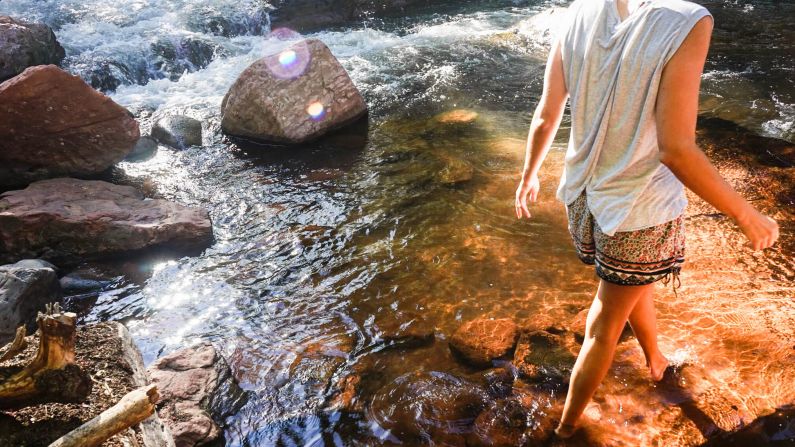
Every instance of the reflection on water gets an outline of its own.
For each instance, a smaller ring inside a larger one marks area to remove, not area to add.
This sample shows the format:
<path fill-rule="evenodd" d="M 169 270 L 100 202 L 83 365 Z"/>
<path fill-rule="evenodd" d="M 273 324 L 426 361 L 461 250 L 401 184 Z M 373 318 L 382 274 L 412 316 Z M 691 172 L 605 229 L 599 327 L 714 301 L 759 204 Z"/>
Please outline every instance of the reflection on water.
<path fill-rule="evenodd" d="M 394 445 L 402 439 L 423 439 L 422 430 L 432 430 L 434 442 L 460 446 L 468 436 L 449 429 L 449 417 L 470 428 L 481 407 L 470 403 L 471 413 L 443 413 L 424 425 L 407 424 L 402 390 L 420 395 L 426 412 L 446 393 L 463 393 L 476 401 L 493 401 L 484 372 L 462 364 L 450 352 L 446 340 L 462 322 L 478 317 L 511 318 L 522 327 L 539 327 L 539 321 L 573 328 L 576 315 L 589 304 L 596 282 L 593 272 L 577 260 L 567 233 L 564 208 L 553 199 L 563 158 L 560 147 L 552 150 L 545 165 L 540 201 L 533 206 L 533 220 L 517 221 L 512 214 L 512 197 L 524 146 L 521 117 L 487 110 L 468 110 L 417 119 L 373 120 L 365 150 L 326 146 L 323 154 L 285 158 L 253 156 L 221 145 L 177 153 L 163 150 L 149 162 L 124 165 L 128 175 L 158 177 L 160 169 L 169 171 L 176 182 L 158 181 L 159 193 L 210 206 L 218 242 L 201 256 L 158 264 L 143 286 L 130 284 L 124 293 L 102 295 L 92 316 L 126 316 L 148 362 L 160 353 L 205 337 L 222 346 L 243 386 L 257 396 L 233 419 L 227 435 L 229 444 L 272 445 L 278 439 L 285 444 Z M 780 171 L 749 171 L 756 158 L 732 152 L 719 166 L 743 192 L 784 222 L 782 245 L 764 255 L 743 250 L 741 234 L 696 198 L 691 196 L 687 262 L 678 296 L 661 286 L 657 289 L 662 350 L 682 369 L 667 385 L 651 384 L 642 354 L 633 337 L 620 344 L 614 367 L 586 413 L 591 423 L 579 442 L 586 445 L 692 445 L 738 427 L 795 399 L 795 312 L 791 231 L 793 215 L 779 205 Z M 548 423 L 562 404 L 564 387 L 540 388 L 515 382 L 513 398 L 541 411 L 528 423 Z M 437 175 L 452 158 L 472 164 L 471 180 L 444 184 Z M 399 324 L 415 324 L 403 341 L 430 332 L 436 336 L 433 342 L 394 344 L 383 341 Z M 432 374 L 401 385 L 407 373 Z"/>
<path fill-rule="evenodd" d="M 530 220 L 515 220 L 512 204 L 530 115 L 540 92 L 548 33 L 565 4 L 542 2 L 447 4 L 439 12 L 313 34 L 327 43 L 367 98 L 371 113 L 369 129 L 341 133 L 319 145 L 295 149 L 258 148 L 226 140 L 218 131 L 218 104 L 233 80 L 250 62 L 285 45 L 257 35 L 263 24 L 257 2 L 200 2 L 190 7 L 171 0 L 67 3 L 6 0 L 0 9 L 54 24 L 69 54 L 68 68 L 78 72 L 106 59 L 126 73 L 112 97 L 136 112 L 146 128 L 152 115 L 182 111 L 203 119 L 209 145 L 177 152 L 163 147 L 149 161 L 121 164 L 124 178 L 159 196 L 210 209 L 216 242 L 199 256 L 179 259 L 121 260 L 100 267 L 124 277 L 99 296 L 86 321 L 121 319 L 128 324 L 148 363 L 163 353 L 200 340 L 211 340 L 226 354 L 243 387 L 254 394 L 242 411 L 228 421 L 227 445 L 353 445 L 477 445 L 471 428 L 497 419 L 527 429 L 526 439 L 548 431 L 566 392 L 561 383 L 526 383 L 498 368 L 482 371 L 463 364 L 451 354 L 446 341 L 461 323 L 477 317 L 511 318 L 522 327 L 576 329 L 578 315 L 589 305 L 596 283 L 592 269 L 580 264 L 570 243 L 563 206 L 554 200 L 568 128 L 567 115 L 544 167 L 541 195 Z M 710 150 L 737 188 L 783 222 L 781 244 L 763 254 L 742 249 L 742 236 L 723 218 L 691 196 L 687 259 L 678 296 L 661 286 L 657 290 L 662 349 L 681 367 L 681 373 L 665 385 L 652 385 L 633 337 L 621 342 L 614 367 L 586 413 L 589 428 L 570 445 L 696 445 L 795 400 L 795 277 L 792 204 L 792 162 L 768 163 L 729 143 L 733 131 L 709 138 L 717 144 Z M 714 43 L 703 82 L 702 114 L 730 119 L 758 132 L 792 140 L 793 99 L 791 2 L 705 2 L 717 19 Z M 211 61 L 175 77 L 152 69 L 160 56 L 129 42 L 155 43 L 164 35 L 173 40 L 199 36 L 215 50 Z M 232 34 L 198 26 L 224 17 L 239 25 Z M 784 421 L 791 427 L 773 430 L 779 440 L 794 436 L 791 418 Z M 577 343 L 564 346 L 576 355 Z"/>

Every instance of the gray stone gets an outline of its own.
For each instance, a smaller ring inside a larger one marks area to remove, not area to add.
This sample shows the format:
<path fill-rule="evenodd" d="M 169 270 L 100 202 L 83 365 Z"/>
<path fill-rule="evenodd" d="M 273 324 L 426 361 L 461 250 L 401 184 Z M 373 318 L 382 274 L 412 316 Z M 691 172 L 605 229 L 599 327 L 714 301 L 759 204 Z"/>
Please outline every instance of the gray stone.
<path fill-rule="evenodd" d="M 178 149 L 184 149 L 191 146 L 201 146 L 202 142 L 202 125 L 198 120 L 182 115 L 168 115 L 158 120 L 154 125 L 151 132 L 152 137 L 159 142 L 165 145 Z"/>
<path fill-rule="evenodd" d="M 132 151 L 125 158 L 126 161 L 142 161 L 152 157 L 157 150 L 158 144 L 156 140 L 149 136 L 142 136 L 135 145 Z"/>
<path fill-rule="evenodd" d="M 229 135 L 278 144 L 301 144 L 318 138 L 331 131 L 352 123 L 366 114 L 367 105 L 345 70 L 324 43 L 316 39 L 307 39 L 295 43 L 281 52 L 267 56 L 255 62 L 243 71 L 227 93 L 221 104 L 222 130 Z"/>
<path fill-rule="evenodd" d="M 30 335 L 36 330 L 35 320 L 37 313 L 44 310 L 47 303 L 60 302 L 62 298 L 62 294 L 55 268 L 52 264 L 41 260 L 23 260 L 13 264 L 0 266 L 0 346 L 12 340 L 19 325 L 25 324 Z"/>
<path fill-rule="evenodd" d="M 45 24 L 29 23 L 17 20 L 7 16 L 0 16 L 0 83 L 21 73 L 28 67 L 37 65 L 60 64 L 65 55 L 65 51 L 57 41 L 52 29 Z"/>

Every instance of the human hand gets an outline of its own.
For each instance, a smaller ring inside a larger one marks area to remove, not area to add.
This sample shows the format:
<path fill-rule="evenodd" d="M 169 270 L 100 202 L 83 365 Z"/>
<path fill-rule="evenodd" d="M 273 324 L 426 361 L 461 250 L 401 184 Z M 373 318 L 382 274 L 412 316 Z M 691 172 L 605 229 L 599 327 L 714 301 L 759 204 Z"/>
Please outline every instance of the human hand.
<path fill-rule="evenodd" d="M 516 191 L 515 208 L 516 216 L 520 219 L 524 216 L 530 219 L 531 215 L 527 205 L 528 197 L 531 202 L 536 202 L 540 187 L 540 183 L 537 175 L 533 175 L 527 178 L 523 177 Z"/>
<path fill-rule="evenodd" d="M 754 250 L 759 250 L 767 248 L 773 245 L 779 237 L 779 227 L 775 220 L 761 213 L 754 208 L 749 206 L 746 214 L 736 221 L 741 230 L 749 240 L 749 246 Z"/>

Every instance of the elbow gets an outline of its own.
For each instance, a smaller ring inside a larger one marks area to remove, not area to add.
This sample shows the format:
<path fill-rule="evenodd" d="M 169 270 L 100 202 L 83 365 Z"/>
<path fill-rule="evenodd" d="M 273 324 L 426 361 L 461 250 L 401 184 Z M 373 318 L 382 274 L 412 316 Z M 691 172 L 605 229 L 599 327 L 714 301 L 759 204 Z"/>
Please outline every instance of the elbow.
<path fill-rule="evenodd" d="M 674 167 L 675 163 L 676 157 L 671 150 L 666 148 L 660 147 L 659 154 L 659 161 L 664 165 L 670 169 Z"/>
<path fill-rule="evenodd" d="M 658 141 L 659 153 L 659 161 L 664 165 L 673 171 L 676 171 L 679 166 L 689 158 L 688 155 L 695 144 L 694 142 L 668 142 Z"/>

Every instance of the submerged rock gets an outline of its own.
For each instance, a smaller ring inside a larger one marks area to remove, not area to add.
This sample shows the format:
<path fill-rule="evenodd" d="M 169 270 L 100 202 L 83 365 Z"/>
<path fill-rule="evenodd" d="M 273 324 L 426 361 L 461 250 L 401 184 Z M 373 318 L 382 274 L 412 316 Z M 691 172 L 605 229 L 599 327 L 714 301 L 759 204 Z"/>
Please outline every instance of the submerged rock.
<path fill-rule="evenodd" d="M 344 69 L 324 44 L 315 38 L 297 42 L 280 53 L 267 56 L 255 62 L 244 70 L 227 93 L 221 104 L 222 128 L 229 135 L 280 144 L 298 144 L 316 139 L 333 130 L 354 122 L 367 113 L 367 107 L 361 95 Z"/>
<path fill-rule="evenodd" d="M 151 132 L 152 137 L 159 142 L 165 145 L 178 149 L 184 149 L 191 146 L 201 146 L 202 142 L 202 127 L 201 122 L 193 118 L 182 115 L 168 115 L 158 120 L 154 125 Z"/>
<path fill-rule="evenodd" d="M 461 378 L 439 371 L 413 371 L 402 375 L 378 390 L 369 407 L 369 417 L 408 445 L 416 445 L 417 442 L 433 440 L 441 445 L 465 445 L 465 435 L 471 431 L 472 423 L 477 415 L 484 409 L 488 400 L 487 394 L 482 388 Z"/>
<path fill-rule="evenodd" d="M 554 334 L 544 331 L 523 331 L 518 340 L 513 362 L 518 371 L 520 377 L 533 381 L 540 382 L 550 381 L 567 384 L 576 358 L 567 348 L 564 336 Z"/>
<path fill-rule="evenodd" d="M 125 158 L 126 161 L 143 161 L 153 156 L 157 149 L 158 145 L 157 141 L 153 138 L 149 136 L 142 136 L 135 145 L 132 151 Z"/>
<path fill-rule="evenodd" d="M 55 268 L 52 264 L 41 260 L 23 260 L 13 264 L 0 266 L 0 346 L 13 339 L 17 327 L 23 324 L 27 325 L 27 333 L 32 334 L 36 329 L 35 321 L 38 311 L 44 312 L 46 303 L 61 302 L 62 294 Z"/>
<path fill-rule="evenodd" d="M 374 327 L 377 332 L 374 338 L 389 345 L 398 345 L 402 347 L 415 347 L 430 343 L 434 340 L 434 332 L 432 327 L 425 319 L 422 315 L 408 311 L 401 311 L 396 315 L 392 313 L 381 315 L 375 320 Z"/>
<path fill-rule="evenodd" d="M 147 370 L 151 382 L 157 385 L 161 398 L 158 404 L 158 412 L 173 435 L 177 447 L 186 447 L 206 444 L 219 438 L 221 434 L 220 425 L 225 417 L 235 413 L 245 402 L 245 395 L 233 377 L 228 362 L 209 344 L 202 344 L 197 346 L 183 349 L 172 353 L 155 361 Z"/>
<path fill-rule="evenodd" d="M 30 67 L 18 76 L 0 84 L 0 185 L 19 186 L 39 179 L 69 175 L 89 175 L 101 172 L 123 159 L 133 148 L 139 137 L 139 125 L 128 111 L 104 95 L 94 90 L 79 78 L 71 75 L 53 65 Z"/>
<path fill-rule="evenodd" d="M 0 197 L 0 258 L 38 257 L 59 262 L 70 262 L 159 246 L 187 250 L 205 246 L 212 240 L 212 227 L 207 211 L 184 206 L 161 199 L 145 200 L 143 195 L 133 187 L 116 185 L 105 182 L 61 178 L 36 182 L 23 190 L 5 192 Z"/>
<path fill-rule="evenodd" d="M 524 438 L 528 425 L 527 411 L 517 399 L 501 399 L 491 403 L 489 407 L 478 415 L 474 422 L 474 428 L 472 436 L 468 439 L 467 446 L 480 447 L 511 447 L 525 445 Z"/>
<path fill-rule="evenodd" d="M 51 64 L 60 64 L 65 56 L 65 50 L 57 41 L 55 35 L 50 27 L 44 24 L 23 22 L 7 16 L 0 15 L 0 83 L 21 73 L 27 68 L 31 66 Z"/>
<path fill-rule="evenodd" d="M 450 339 L 450 347 L 467 361 L 478 366 L 489 366 L 493 360 L 506 355 L 514 348 L 519 333 L 517 325 L 510 318 L 495 319 L 479 318 L 465 323 L 457 329 Z"/>
<path fill-rule="evenodd" d="M 474 174 L 474 168 L 472 164 L 466 160 L 447 154 L 438 156 L 444 166 L 435 175 L 436 180 L 442 184 L 450 186 L 467 182 L 471 180 Z"/>
<path fill-rule="evenodd" d="M 468 109 L 454 109 L 439 114 L 434 117 L 435 120 L 442 124 L 468 124 L 473 122 L 477 119 L 479 115 L 476 111 Z"/>

